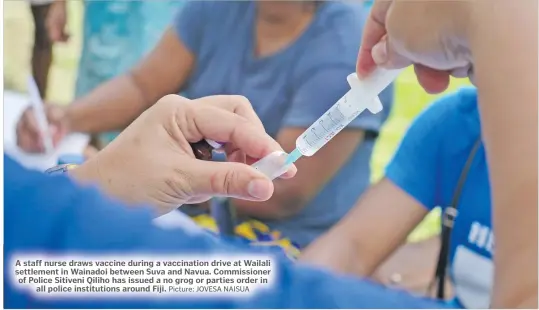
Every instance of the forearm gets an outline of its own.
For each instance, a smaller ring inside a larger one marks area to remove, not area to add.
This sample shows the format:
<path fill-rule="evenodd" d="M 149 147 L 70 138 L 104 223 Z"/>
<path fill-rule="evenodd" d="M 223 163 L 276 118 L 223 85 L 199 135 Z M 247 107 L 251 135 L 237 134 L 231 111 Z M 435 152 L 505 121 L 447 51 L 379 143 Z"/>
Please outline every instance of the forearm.
<path fill-rule="evenodd" d="M 136 81 L 130 73 L 116 78 L 100 86 L 85 96 L 77 100 L 71 104 L 68 110 L 68 116 L 70 129 L 75 132 L 96 133 L 123 129 L 127 126 L 142 113 L 145 109 L 149 107 L 153 102 L 146 98 L 143 91 L 138 87 Z"/>
<path fill-rule="evenodd" d="M 302 251 L 299 261 L 309 265 L 325 268 L 338 273 L 350 274 L 361 277 L 369 277 L 375 270 L 375 266 L 370 266 L 361 260 L 360 250 L 358 249 L 357 245 L 352 239 L 353 234 L 347 232 L 339 227 L 337 227 L 316 240 Z"/>
<path fill-rule="evenodd" d="M 537 307 L 537 119 L 537 36 L 536 27 L 538 10 L 536 1 L 519 1 L 515 2 L 495 1 L 477 1 L 475 28 L 470 40 L 475 67 L 476 81 L 479 91 L 482 132 L 486 147 L 493 198 L 493 215 L 496 240 L 495 270 L 495 281 L 492 306 L 504 308 L 524 307 L 533 308 Z"/>

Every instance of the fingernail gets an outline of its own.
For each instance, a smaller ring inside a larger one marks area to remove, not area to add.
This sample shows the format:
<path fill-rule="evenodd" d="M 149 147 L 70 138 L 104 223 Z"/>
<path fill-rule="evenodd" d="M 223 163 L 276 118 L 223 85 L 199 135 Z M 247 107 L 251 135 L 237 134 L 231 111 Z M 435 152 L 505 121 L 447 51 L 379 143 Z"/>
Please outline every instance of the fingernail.
<path fill-rule="evenodd" d="M 295 165 L 291 165 L 291 166 L 287 171 L 287 172 L 280 177 L 284 178 L 289 178 L 293 177 L 297 173 L 297 169 Z"/>
<path fill-rule="evenodd" d="M 260 199 L 268 199 L 271 195 L 271 181 L 267 180 L 259 179 L 251 181 L 250 181 L 248 185 L 248 192 L 252 197 Z"/>
<path fill-rule="evenodd" d="M 372 49 L 372 55 L 374 62 L 378 65 L 380 65 L 386 63 L 388 59 L 387 58 L 387 46 L 386 41 L 379 41 Z"/>

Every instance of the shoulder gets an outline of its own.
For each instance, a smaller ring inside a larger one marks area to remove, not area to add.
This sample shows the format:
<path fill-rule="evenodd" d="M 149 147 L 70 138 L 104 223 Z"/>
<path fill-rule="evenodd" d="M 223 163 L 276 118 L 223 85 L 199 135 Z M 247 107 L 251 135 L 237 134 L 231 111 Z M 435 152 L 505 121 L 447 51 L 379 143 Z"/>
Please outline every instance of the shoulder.
<path fill-rule="evenodd" d="M 413 123 L 430 124 L 431 127 L 440 127 L 443 122 L 446 126 L 457 127 L 466 123 L 469 119 L 473 119 L 475 114 L 477 113 L 477 96 L 475 88 L 464 88 L 455 92 L 442 96 L 435 101 L 421 113 L 419 115 Z"/>
<path fill-rule="evenodd" d="M 315 67 L 339 66 L 347 69 L 352 73 L 355 69 L 355 65 L 361 39 L 363 21 L 359 10 L 353 6 L 345 3 L 329 1 L 325 1 L 319 8 L 307 34 L 308 38 L 304 42 L 303 50 L 305 51 L 298 64 L 298 73 L 304 72 Z"/>
<path fill-rule="evenodd" d="M 217 44 L 228 37 L 232 33 L 236 33 L 238 27 L 244 24 L 244 20 L 250 16 L 252 4 L 251 2 L 237 1 L 187 1 L 185 5 L 179 9 L 173 23 L 173 26 L 180 39 L 191 51 L 197 54 L 210 50 Z"/>
<path fill-rule="evenodd" d="M 209 13 L 213 12 L 216 15 L 221 15 L 225 14 L 231 10 L 231 9 L 236 8 L 243 5 L 237 2 L 221 1 L 188 1 L 183 5 L 183 9 L 189 11 L 187 12 L 195 11 Z M 223 10 L 223 12 L 215 11 L 217 10 Z"/>
<path fill-rule="evenodd" d="M 215 25 L 215 27 L 222 26 L 222 22 L 226 20 L 243 17 L 249 10 L 252 5 L 249 1 L 187 1 L 178 12 L 179 18 L 186 18 L 199 21 L 207 26 Z"/>
<path fill-rule="evenodd" d="M 455 92 L 442 96 L 434 102 L 417 117 L 412 124 L 409 132 L 421 132 L 427 133 L 440 144 L 446 145 L 454 150 L 458 149 L 462 146 L 467 146 L 470 139 L 475 140 L 480 133 L 480 126 L 477 102 L 477 90 L 472 87 L 464 87 Z M 455 137 L 461 137 L 456 140 Z"/>
<path fill-rule="evenodd" d="M 343 53 L 347 57 L 353 56 L 353 60 L 355 61 L 361 40 L 361 36 L 364 22 L 359 10 L 354 6 L 341 2 L 325 1 L 319 8 L 310 30 L 310 38 L 309 43 L 310 47 L 318 47 L 320 51 L 327 53 Z"/>

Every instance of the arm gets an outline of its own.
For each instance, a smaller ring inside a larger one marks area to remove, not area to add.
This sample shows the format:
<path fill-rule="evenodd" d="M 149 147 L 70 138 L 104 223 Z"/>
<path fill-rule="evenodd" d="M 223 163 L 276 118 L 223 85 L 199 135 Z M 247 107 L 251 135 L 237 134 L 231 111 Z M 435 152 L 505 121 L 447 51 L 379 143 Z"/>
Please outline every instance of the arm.
<path fill-rule="evenodd" d="M 428 211 L 423 205 L 388 179 L 383 179 L 364 194 L 352 211 L 348 213 L 344 219 L 328 232 L 303 251 L 300 260 L 306 263 L 316 265 L 340 272 L 353 274 L 359 276 L 371 276 L 377 267 L 405 241 L 407 236 L 422 220 Z"/>
<path fill-rule="evenodd" d="M 127 260 L 135 249 L 137 254 L 150 253 L 154 255 L 176 254 L 223 255 L 243 250 L 247 253 L 259 252 L 264 249 L 248 249 L 243 245 L 233 245 L 205 234 L 193 235 L 180 229 L 168 230 L 159 229 L 152 224 L 150 210 L 143 208 L 128 208 L 124 205 L 101 195 L 93 189 L 81 189 L 63 176 L 49 177 L 24 169 L 5 156 L 6 187 L 5 192 L 5 217 L 9 219 L 5 226 L 4 254 L 6 262 L 19 251 L 42 252 L 59 254 L 72 252 L 107 255 L 124 255 Z M 33 295 L 17 290 L 6 273 L 4 294 L 7 308 L 20 308 L 30 304 L 36 308 L 227 308 L 432 308 L 443 308 L 443 304 L 418 298 L 405 293 L 384 288 L 366 281 L 332 275 L 315 269 L 293 265 L 273 255 L 276 273 L 276 284 L 251 298 L 236 298 L 232 297 L 214 298 L 164 299 L 156 296 L 145 298 L 108 298 L 38 299 Z"/>
<path fill-rule="evenodd" d="M 379 265 L 403 243 L 408 235 L 420 222 L 432 207 L 437 205 L 438 168 L 446 132 L 451 132 L 450 127 L 453 122 L 455 109 L 455 96 L 444 98 L 432 105 L 415 120 L 404 137 L 394 157 L 386 169 L 386 176 L 362 196 L 357 204 L 346 217 L 332 229 L 304 251 L 301 261 L 322 266 L 338 271 L 363 276 L 370 276 Z"/>
<path fill-rule="evenodd" d="M 479 91 L 481 120 L 489 168 L 493 199 L 493 225 L 496 238 L 495 273 L 492 306 L 496 308 L 533 308 L 537 307 L 537 192 L 537 102 L 537 19 L 538 10 L 537 1 L 523 1 L 507 3 L 503 1 L 474 2 L 476 20 L 475 20 L 470 42 L 474 59 L 476 83 Z M 496 40 L 489 39 L 495 34 Z"/>
<path fill-rule="evenodd" d="M 433 274 L 435 270 L 440 247 L 440 237 L 437 235 L 422 241 L 416 242 L 408 242 L 399 248 L 375 270 L 371 277 L 382 284 L 391 286 L 395 285 L 408 291 L 417 293 L 418 294 L 430 296 L 432 292 L 428 292 L 429 286 L 433 279 Z M 446 278 L 446 297 L 454 296 L 451 290 L 451 281 Z M 399 275 L 399 278 L 394 278 L 395 275 Z M 395 283 L 394 279 L 400 279 Z"/>
<path fill-rule="evenodd" d="M 46 21 L 47 33 L 50 39 L 54 42 L 67 42 L 69 38 L 69 34 L 66 33 L 67 15 L 66 0 L 56 0 L 52 2 L 49 10 L 46 17 Z"/>
<path fill-rule="evenodd" d="M 130 72 L 103 84 L 89 94 L 77 100 L 69 106 L 68 115 L 71 130 L 92 133 L 123 129 L 145 110 L 163 96 L 168 94 L 177 93 L 186 82 L 193 69 L 200 46 L 200 38 L 204 20 L 203 4 L 189 3 L 180 11 L 172 27 L 167 30 L 153 51 Z"/>
<path fill-rule="evenodd" d="M 69 106 L 68 115 L 71 130 L 81 132 L 96 133 L 106 131 L 123 129 L 144 111 L 161 97 L 178 91 L 188 77 L 193 66 L 194 56 L 179 39 L 171 28 L 165 32 L 163 37 L 154 50 L 139 64 L 130 72 L 103 84 L 87 95 L 77 100 Z"/>
<path fill-rule="evenodd" d="M 366 112 L 352 123 L 312 157 L 300 159 L 296 164 L 299 173 L 291 180 L 274 180 L 275 190 L 271 199 L 265 202 L 257 203 L 247 201 L 233 200 L 239 211 L 248 215 L 262 218 L 275 219 L 290 217 L 301 211 L 311 200 L 334 176 L 348 161 L 363 140 L 364 128 L 377 129 L 377 124 L 372 120 L 380 117 Z M 345 79 L 351 69 L 344 67 L 337 67 L 308 72 L 312 75 L 297 87 L 289 109 L 283 120 L 283 127 L 278 134 L 276 139 L 281 145 L 285 151 L 290 152 L 295 148 L 295 141 L 301 134 L 344 94 L 350 89 Z"/>

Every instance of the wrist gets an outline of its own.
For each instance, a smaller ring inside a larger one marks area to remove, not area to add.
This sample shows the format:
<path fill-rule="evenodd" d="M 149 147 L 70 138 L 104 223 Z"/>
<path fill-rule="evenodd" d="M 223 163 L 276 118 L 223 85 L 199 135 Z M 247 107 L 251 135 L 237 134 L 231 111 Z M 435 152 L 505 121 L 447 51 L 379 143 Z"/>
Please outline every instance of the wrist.
<path fill-rule="evenodd" d="M 96 183 L 101 186 L 103 182 L 102 181 L 102 177 L 100 169 L 99 158 L 93 158 L 87 161 L 81 165 L 69 170 L 68 173 L 73 179 L 80 183 Z"/>

